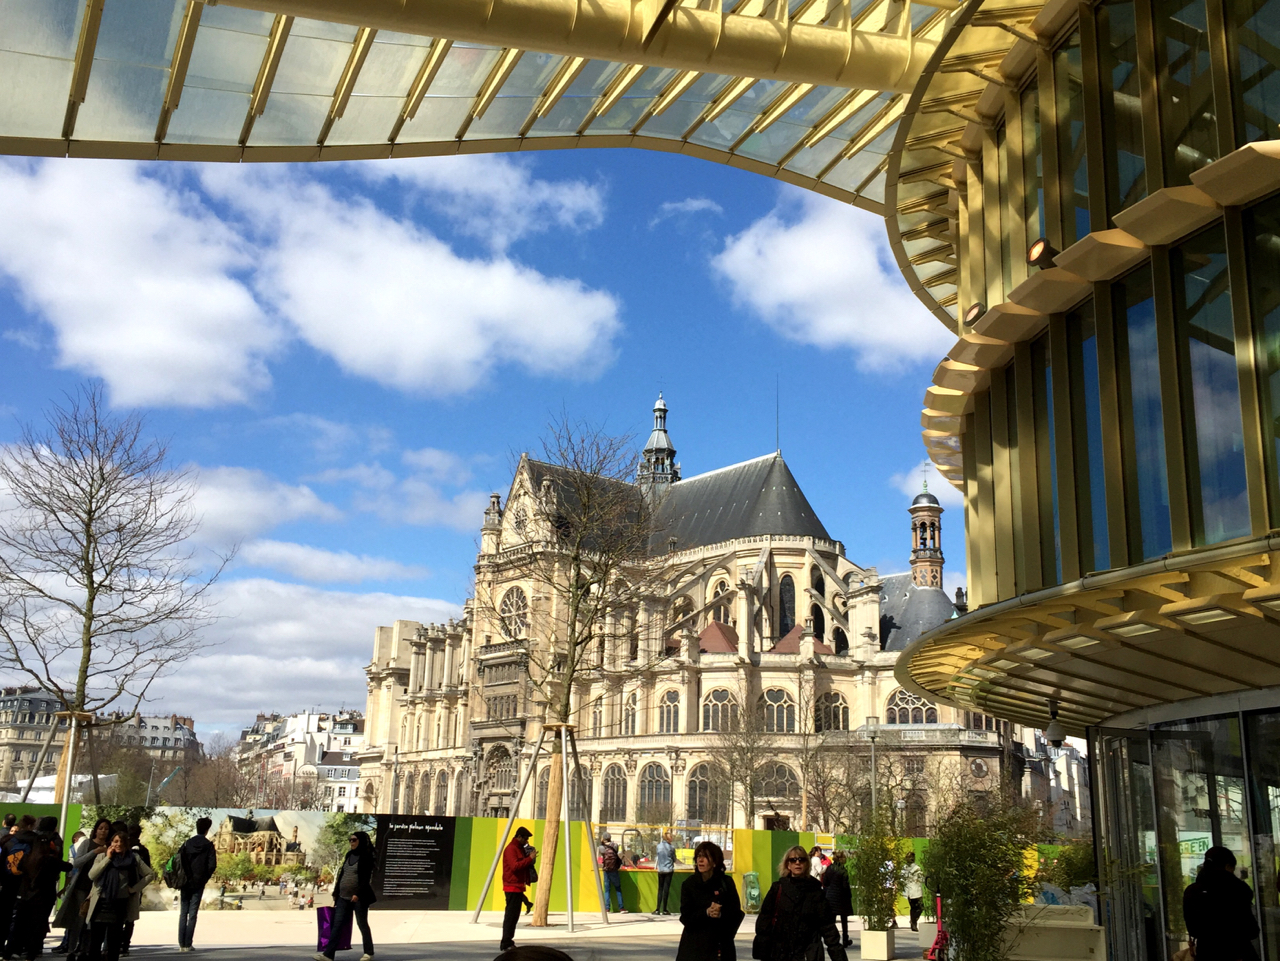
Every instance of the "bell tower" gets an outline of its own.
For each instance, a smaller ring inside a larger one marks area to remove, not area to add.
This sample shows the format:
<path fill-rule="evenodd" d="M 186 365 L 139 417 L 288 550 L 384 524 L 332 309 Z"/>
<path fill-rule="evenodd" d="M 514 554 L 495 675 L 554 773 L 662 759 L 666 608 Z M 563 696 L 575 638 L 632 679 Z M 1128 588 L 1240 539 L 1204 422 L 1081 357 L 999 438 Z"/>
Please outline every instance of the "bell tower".
<path fill-rule="evenodd" d="M 915 497 L 909 509 L 912 520 L 912 544 L 911 557 L 912 581 L 915 586 L 942 588 L 944 559 L 941 546 L 941 516 L 943 510 L 937 498 L 928 492 L 926 481 L 920 494 Z"/>
<path fill-rule="evenodd" d="M 637 472 L 637 483 L 651 504 L 660 500 L 671 484 L 680 480 L 680 466 L 674 462 L 676 453 L 666 429 L 667 409 L 661 391 L 653 409 L 654 425 L 642 454 L 642 461 Z"/>

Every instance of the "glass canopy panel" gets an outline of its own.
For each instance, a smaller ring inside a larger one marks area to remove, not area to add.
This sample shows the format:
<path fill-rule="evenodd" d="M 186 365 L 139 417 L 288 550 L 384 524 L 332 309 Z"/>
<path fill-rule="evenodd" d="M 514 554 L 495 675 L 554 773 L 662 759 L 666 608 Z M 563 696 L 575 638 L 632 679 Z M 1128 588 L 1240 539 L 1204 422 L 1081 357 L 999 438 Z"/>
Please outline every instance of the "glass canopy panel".
<path fill-rule="evenodd" d="M 715 147 L 727 148 L 737 141 L 759 114 L 763 111 L 790 85 L 786 82 L 773 80 L 760 80 L 753 85 L 732 106 L 713 121 L 701 125 L 690 140 L 697 143 Z"/>
<path fill-rule="evenodd" d="M 374 144 L 386 142 L 404 103 L 404 97 L 359 97 L 353 96 L 348 103 L 343 117 L 336 121 L 326 141 L 327 144 Z"/>
<path fill-rule="evenodd" d="M 736 152 L 744 156 L 775 165 L 779 163 L 784 155 L 794 147 L 799 140 L 809 133 L 811 127 L 794 124 L 779 120 L 773 124 L 765 131 L 751 135 Z"/>
<path fill-rule="evenodd" d="M 889 126 L 861 151 L 839 164 L 824 178 L 824 182 L 856 193 L 859 187 L 883 160 L 896 134 L 897 120 Z"/>
<path fill-rule="evenodd" d="M 405 123 L 397 142 L 429 142 L 455 139 L 473 103 L 473 97 L 429 97 L 424 99 L 414 119 Z"/>
<path fill-rule="evenodd" d="M 585 119 L 595 101 L 623 65 L 608 61 L 589 61 L 584 67 L 554 108 L 536 122 L 530 132 L 534 135 L 563 135 L 576 133 Z"/>
<path fill-rule="evenodd" d="M 238 141 L 249 107 L 250 95 L 267 48 L 269 34 L 273 20 L 272 15 L 222 6 L 205 8 L 195 42 L 179 107 L 171 118 L 166 138 L 169 142 L 234 144 Z"/>
<path fill-rule="evenodd" d="M 427 97 L 475 97 L 502 51 L 497 48 L 454 43 L 427 92 Z"/>
<path fill-rule="evenodd" d="M 321 95 L 332 97 L 351 54 L 355 28 L 347 28 L 352 36 L 346 39 L 336 39 L 314 36 L 316 21 L 298 19 L 294 23 L 280 59 L 267 108 L 267 114 L 271 113 L 271 101 L 277 93 L 286 94 Z"/>
<path fill-rule="evenodd" d="M 309 95 L 273 92 L 263 115 L 257 118 L 248 143 L 253 146 L 265 146 L 276 145 L 297 146 L 315 144 L 332 102 L 332 95 Z"/>
<path fill-rule="evenodd" d="M 414 38 L 424 40 L 423 44 L 397 43 L 384 42 L 380 33 L 371 47 L 353 88 L 353 97 L 397 97 L 403 100 L 407 95 L 427 55 L 427 46 L 430 42 L 429 38 Z"/>
<path fill-rule="evenodd" d="M 681 100 L 677 100 L 660 115 L 649 119 L 638 132 L 645 135 L 677 140 L 682 138 L 684 133 L 693 125 L 706 108 L 706 104 Z"/>
<path fill-rule="evenodd" d="M 483 116 L 474 120 L 467 132 L 466 139 L 512 138 L 518 136 L 520 129 L 532 111 L 536 102 L 535 98 L 531 96 L 521 97 L 500 97 L 495 99 Z"/>
<path fill-rule="evenodd" d="M 535 98 L 542 95 L 565 59 L 562 55 L 531 52 L 525 52 L 499 91 L 498 98 L 510 97 L 519 98 Z"/>
<path fill-rule="evenodd" d="M 847 141 L 827 136 L 811 147 L 802 149 L 786 166 L 789 170 L 815 178 L 838 154 L 841 149 L 847 145 Z"/>
<path fill-rule="evenodd" d="M 861 192 L 861 196 L 878 203 L 884 203 L 887 180 L 887 171 L 882 171 L 866 185 Z M 935 289 L 934 294 L 935 298 L 946 296 Z"/>
<path fill-rule="evenodd" d="M 77 113 L 75 139 L 118 141 L 153 140 L 167 82 L 170 59 L 186 5 L 184 0 L 136 0 L 132 3 L 105 5 L 103 13 L 85 100 Z"/>
<path fill-rule="evenodd" d="M 25 0 L 0 0 L 0 21 L 6 25 L 0 37 L 0 88 L 7 92 L 0 100 L 0 135 L 24 137 L 60 137 L 71 82 L 83 3 L 76 0 L 45 0 L 37 5 Z"/>

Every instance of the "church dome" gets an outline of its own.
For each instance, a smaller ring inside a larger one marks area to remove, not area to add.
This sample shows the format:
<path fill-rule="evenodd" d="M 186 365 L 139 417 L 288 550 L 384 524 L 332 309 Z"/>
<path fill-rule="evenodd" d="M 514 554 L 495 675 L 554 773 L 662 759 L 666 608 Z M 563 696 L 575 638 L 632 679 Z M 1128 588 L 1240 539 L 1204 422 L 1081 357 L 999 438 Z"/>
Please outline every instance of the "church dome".
<path fill-rule="evenodd" d="M 940 506 L 939 502 L 935 496 L 926 490 L 915 497 L 912 503 L 911 507 L 922 506 Z"/>

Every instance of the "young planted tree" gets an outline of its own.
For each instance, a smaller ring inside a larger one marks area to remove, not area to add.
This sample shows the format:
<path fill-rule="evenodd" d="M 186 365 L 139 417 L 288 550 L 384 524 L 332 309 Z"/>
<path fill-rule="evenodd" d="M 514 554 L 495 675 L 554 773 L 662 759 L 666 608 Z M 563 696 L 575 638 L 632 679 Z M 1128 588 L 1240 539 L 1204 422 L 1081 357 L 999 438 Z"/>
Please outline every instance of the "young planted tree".
<path fill-rule="evenodd" d="M 578 709 L 575 691 L 589 675 L 633 675 L 640 670 L 638 610 L 659 594 L 661 565 L 649 555 L 654 529 L 648 506 L 633 480 L 637 456 L 629 437 L 614 437 L 592 426 L 564 419 L 552 425 L 543 443 L 543 460 L 528 462 L 533 487 L 515 508 L 529 543 L 500 557 L 501 576 L 477 584 L 477 605 L 507 638 L 525 640 L 528 681 L 548 725 L 576 724 Z M 559 742 L 548 732 L 552 753 L 533 925 L 545 926 L 559 840 L 564 782 Z M 515 579 L 533 586 L 533 607 L 514 606 L 505 587 Z"/>
<path fill-rule="evenodd" d="M 142 418 L 109 412 L 100 388 L 89 386 L 48 411 L 44 427 L 24 425 L 19 439 L 0 455 L 0 485 L 6 500 L 0 512 L 0 667 L 56 697 L 63 711 L 88 718 L 112 709 L 120 720 L 132 718 L 155 680 L 186 660 L 198 647 L 198 630 L 212 619 L 207 594 L 215 576 L 202 575 L 185 545 L 198 526 L 190 506 L 195 484 L 188 473 L 168 467 L 165 443 L 145 438 Z M 58 772 L 60 792 L 72 747 L 69 743 Z"/>
<path fill-rule="evenodd" d="M 857 899 L 859 913 L 864 923 L 864 931 L 887 931 L 895 919 L 896 906 L 905 854 L 902 842 L 893 835 L 890 826 L 890 815 L 885 805 L 865 819 L 849 864 L 850 881 Z"/>

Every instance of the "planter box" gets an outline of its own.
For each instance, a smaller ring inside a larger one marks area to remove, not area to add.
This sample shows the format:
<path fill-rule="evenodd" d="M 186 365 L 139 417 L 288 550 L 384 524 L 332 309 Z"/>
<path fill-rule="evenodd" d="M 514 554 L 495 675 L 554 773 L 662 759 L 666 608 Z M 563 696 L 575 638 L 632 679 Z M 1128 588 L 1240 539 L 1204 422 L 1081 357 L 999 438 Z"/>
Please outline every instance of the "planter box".
<path fill-rule="evenodd" d="M 865 930 L 861 933 L 860 954 L 863 961 L 893 961 L 895 954 L 895 930 L 881 931 L 869 931 Z"/>

